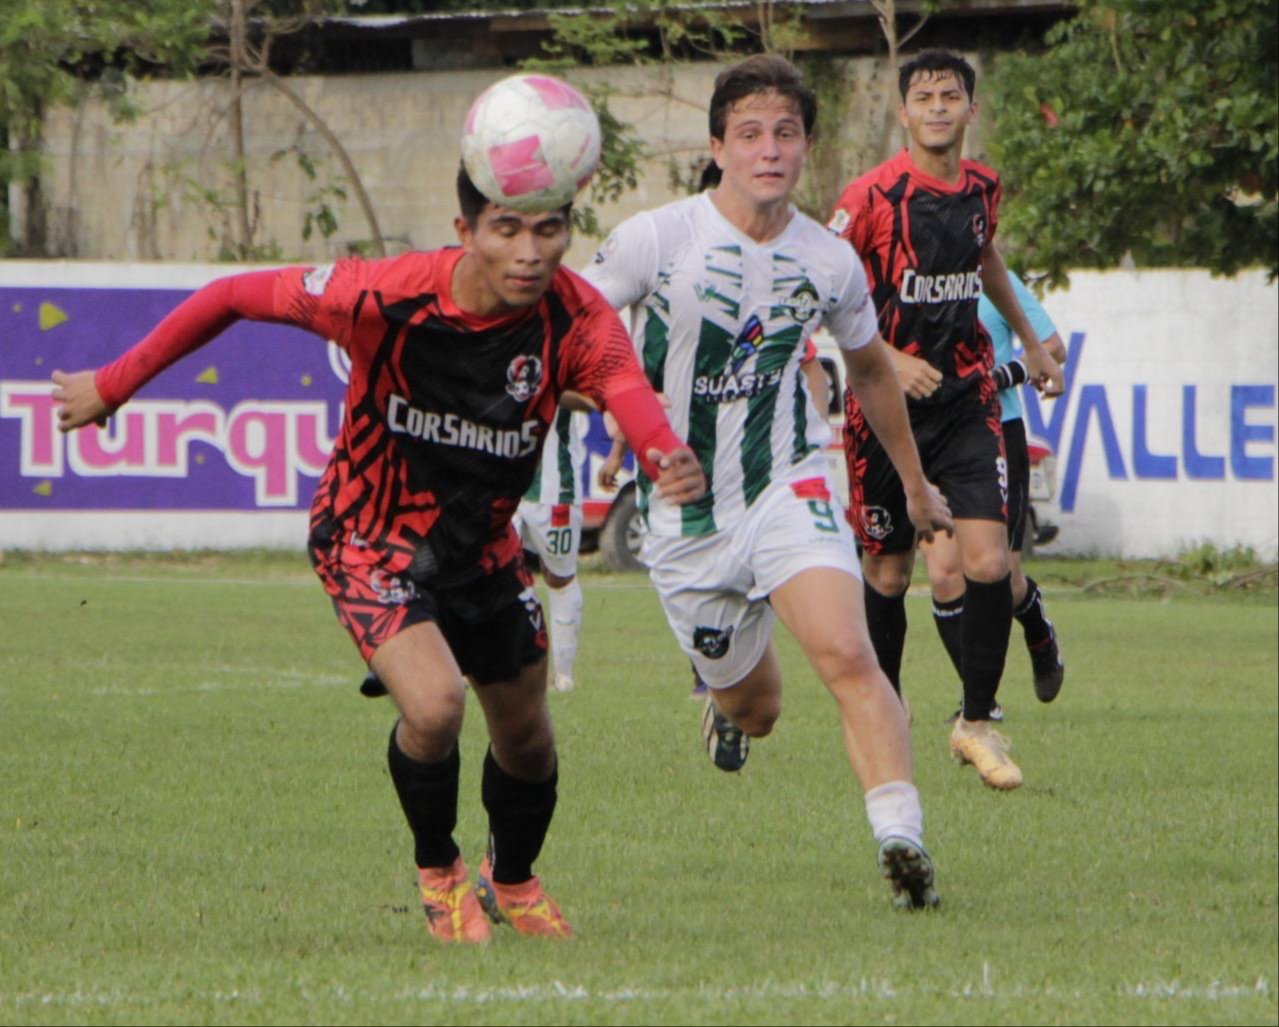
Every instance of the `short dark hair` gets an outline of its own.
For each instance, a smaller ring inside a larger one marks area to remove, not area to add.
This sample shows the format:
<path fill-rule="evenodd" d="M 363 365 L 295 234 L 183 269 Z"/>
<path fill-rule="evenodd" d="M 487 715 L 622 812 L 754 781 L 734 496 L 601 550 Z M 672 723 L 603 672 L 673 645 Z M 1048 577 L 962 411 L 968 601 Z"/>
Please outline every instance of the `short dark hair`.
<path fill-rule="evenodd" d="M 899 73 L 899 92 L 904 103 L 911 83 L 916 75 L 924 73 L 931 78 L 947 72 L 953 75 L 962 82 L 970 100 L 974 99 L 976 74 L 972 66 L 961 56 L 945 50 L 929 50 L 921 53 L 902 66 Z"/>
<path fill-rule="evenodd" d="M 464 164 L 460 162 L 456 183 L 457 196 L 461 215 L 472 229 L 476 227 L 484 210 L 492 201 L 482 193 L 474 183 L 466 169 Z M 572 201 L 558 209 L 571 224 L 572 214 Z"/>
<path fill-rule="evenodd" d="M 815 94 L 804 84 L 800 73 L 791 62 L 777 55 L 759 54 L 748 58 L 719 74 L 716 79 L 709 110 L 709 128 L 711 138 L 723 140 L 728 114 L 737 102 L 751 95 L 763 93 L 775 93 L 795 104 L 798 108 L 806 135 L 812 134 L 817 112 L 817 100 Z"/>
<path fill-rule="evenodd" d="M 466 169 L 464 164 L 459 163 L 456 185 L 457 196 L 461 215 L 471 228 L 475 228 L 484 209 L 491 201 L 475 186 Z"/>

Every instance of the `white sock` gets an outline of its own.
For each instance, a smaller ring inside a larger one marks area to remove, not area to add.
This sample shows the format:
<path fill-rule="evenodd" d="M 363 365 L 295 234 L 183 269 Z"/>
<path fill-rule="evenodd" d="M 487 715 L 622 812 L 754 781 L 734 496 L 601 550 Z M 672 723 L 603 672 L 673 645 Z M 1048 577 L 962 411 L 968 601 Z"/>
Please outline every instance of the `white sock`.
<path fill-rule="evenodd" d="M 548 588 L 551 625 L 551 640 L 554 672 L 572 678 L 578 647 L 578 638 L 583 602 L 582 592 L 578 580 L 575 576 L 569 583 L 561 588 Z"/>
<path fill-rule="evenodd" d="M 898 836 L 922 847 L 923 815 L 918 792 L 913 783 L 898 780 L 885 783 L 865 793 L 865 805 L 872 832 L 877 843 L 882 843 L 888 836 Z"/>

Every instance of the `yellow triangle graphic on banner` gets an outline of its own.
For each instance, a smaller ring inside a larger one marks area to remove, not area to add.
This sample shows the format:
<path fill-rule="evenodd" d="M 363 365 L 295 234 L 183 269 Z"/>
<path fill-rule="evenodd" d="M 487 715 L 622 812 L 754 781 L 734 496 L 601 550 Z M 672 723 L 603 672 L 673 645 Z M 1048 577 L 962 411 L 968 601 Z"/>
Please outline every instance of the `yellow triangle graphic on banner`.
<path fill-rule="evenodd" d="M 68 321 L 69 317 L 62 309 L 52 303 L 42 302 L 39 307 L 38 318 L 40 330 L 47 331 Z"/>
<path fill-rule="evenodd" d="M 195 380 L 197 383 L 208 384 L 218 384 L 219 378 L 218 372 L 215 366 L 210 366 L 200 373 Z"/>
<path fill-rule="evenodd" d="M 36 485 L 33 489 L 33 493 L 46 497 L 52 495 L 52 482 L 49 480 L 45 480 Z"/>

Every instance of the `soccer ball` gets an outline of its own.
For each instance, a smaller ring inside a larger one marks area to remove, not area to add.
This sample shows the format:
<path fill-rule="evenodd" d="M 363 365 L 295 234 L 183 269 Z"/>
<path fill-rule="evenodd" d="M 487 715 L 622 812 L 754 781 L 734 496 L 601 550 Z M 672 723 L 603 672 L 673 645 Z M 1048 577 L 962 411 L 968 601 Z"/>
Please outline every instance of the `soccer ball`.
<path fill-rule="evenodd" d="M 527 213 L 555 210 L 571 202 L 590 179 L 600 158 L 601 134 L 598 120 L 586 98 L 566 83 L 547 75 L 525 74 L 506 78 L 489 87 L 473 102 L 465 121 L 462 143 L 462 158 L 465 169 L 478 190 L 493 203 Z"/>

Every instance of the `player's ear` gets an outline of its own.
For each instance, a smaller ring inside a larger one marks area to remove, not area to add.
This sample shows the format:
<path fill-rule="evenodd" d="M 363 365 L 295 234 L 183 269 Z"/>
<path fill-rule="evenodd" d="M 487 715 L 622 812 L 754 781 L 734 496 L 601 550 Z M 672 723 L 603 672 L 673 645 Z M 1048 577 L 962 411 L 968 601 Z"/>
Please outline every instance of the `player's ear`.
<path fill-rule="evenodd" d="M 464 216 L 459 215 L 454 218 L 454 227 L 459 241 L 464 249 L 469 250 L 471 242 L 473 238 L 473 228 Z"/>

